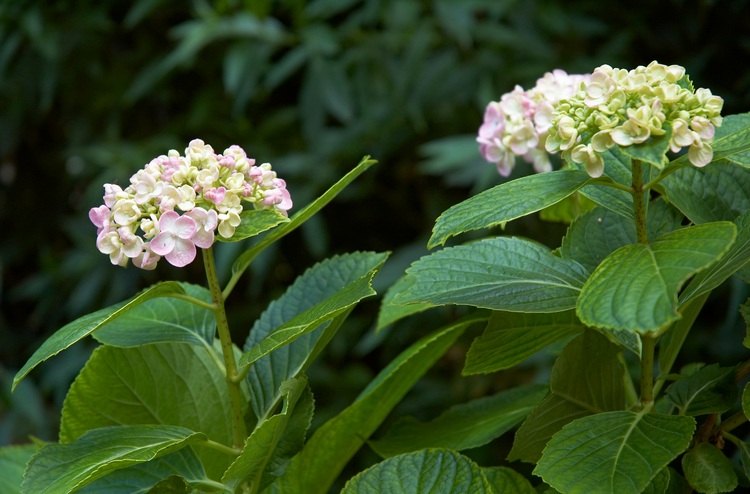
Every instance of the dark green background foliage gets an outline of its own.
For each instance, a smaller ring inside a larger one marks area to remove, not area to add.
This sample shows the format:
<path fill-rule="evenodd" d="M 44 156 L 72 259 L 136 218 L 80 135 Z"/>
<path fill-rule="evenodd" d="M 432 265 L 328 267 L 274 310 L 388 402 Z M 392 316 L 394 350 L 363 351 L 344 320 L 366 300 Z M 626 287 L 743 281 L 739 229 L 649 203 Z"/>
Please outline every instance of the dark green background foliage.
<path fill-rule="evenodd" d="M 131 2 L 0 0 L 0 221 L 2 225 L 0 355 L 0 444 L 25 440 L 28 433 L 55 440 L 58 408 L 71 380 L 91 350 L 82 344 L 48 362 L 11 397 L 8 380 L 46 336 L 73 318 L 128 297 L 159 279 L 203 281 L 201 262 L 180 271 L 162 263 L 155 273 L 115 267 L 95 247 L 95 229 L 86 216 L 89 208 L 101 204 L 103 182 L 123 183 L 147 161 L 171 148 L 183 150 L 190 139 L 201 137 L 218 151 L 237 143 L 260 162 L 269 161 L 287 183 L 297 207 L 304 206 L 368 154 L 380 162 L 316 218 L 259 261 L 229 301 L 231 322 L 240 342 L 263 307 L 311 264 L 332 254 L 357 250 L 395 251 L 375 287 L 382 293 L 425 248 L 434 219 L 449 206 L 501 180 L 492 166 L 480 160 L 474 139 L 486 103 L 519 84 L 528 88 L 545 72 L 560 67 L 572 73 L 589 72 L 602 63 L 629 68 L 655 60 L 684 65 L 698 87 L 706 87 L 725 98 L 725 114 L 750 110 L 750 6 L 748 1 L 677 0 L 607 3 L 596 0 L 427 0 L 209 1 L 143 0 Z M 376 303 L 362 306 L 310 374 L 317 400 L 317 423 L 353 399 L 374 372 L 416 335 L 432 329 L 445 314 L 431 312 L 397 326 L 386 338 L 371 335 Z M 436 408 L 529 379 L 529 369 L 487 377 L 459 379 L 467 338 L 399 409 L 427 416 Z M 565 226 L 521 220 L 508 226 L 508 233 L 530 236 L 556 247 Z M 223 244 L 216 255 L 225 275 L 234 255 L 247 245 Z M 733 327 L 737 317 L 719 312 L 712 326 Z M 513 176 L 530 172 L 521 164 Z"/>

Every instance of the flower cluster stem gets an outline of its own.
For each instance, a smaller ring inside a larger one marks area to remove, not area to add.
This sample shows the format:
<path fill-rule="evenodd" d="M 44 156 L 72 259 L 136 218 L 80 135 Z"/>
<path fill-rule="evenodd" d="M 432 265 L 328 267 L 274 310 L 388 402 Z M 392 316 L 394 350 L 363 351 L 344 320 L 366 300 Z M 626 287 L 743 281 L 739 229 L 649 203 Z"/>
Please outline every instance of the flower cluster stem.
<path fill-rule="evenodd" d="M 646 219 L 647 207 L 642 176 L 642 165 L 640 161 L 634 159 L 632 162 L 632 191 L 637 238 L 639 243 L 648 244 L 648 238 L 646 224 Z"/>
<path fill-rule="evenodd" d="M 231 404 L 233 439 L 233 448 L 242 449 L 247 435 L 247 431 L 244 419 L 245 400 L 240 389 L 240 382 L 235 378 L 238 374 L 237 366 L 234 354 L 233 346 L 224 304 L 224 299 L 216 271 L 212 248 L 202 249 L 205 271 L 215 307 L 214 312 L 226 370 L 226 381 Z"/>

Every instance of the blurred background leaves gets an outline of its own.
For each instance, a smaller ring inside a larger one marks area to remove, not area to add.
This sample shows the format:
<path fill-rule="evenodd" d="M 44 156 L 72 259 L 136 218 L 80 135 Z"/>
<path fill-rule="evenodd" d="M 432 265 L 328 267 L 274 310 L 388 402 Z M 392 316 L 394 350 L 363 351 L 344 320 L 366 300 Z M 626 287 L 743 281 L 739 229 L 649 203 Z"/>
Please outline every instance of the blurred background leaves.
<path fill-rule="evenodd" d="M 203 282 L 200 262 L 181 271 L 162 264 L 156 273 L 115 267 L 96 248 L 87 209 L 100 204 L 104 182 L 123 183 L 149 160 L 199 136 L 218 151 L 237 143 L 260 162 L 268 161 L 287 183 L 297 208 L 308 203 L 368 154 L 380 162 L 313 220 L 255 262 L 250 274 L 229 301 L 230 315 L 239 342 L 265 305 L 314 262 L 342 251 L 373 250 L 395 252 L 375 284 L 381 294 L 424 249 L 434 219 L 450 205 L 502 181 L 491 165 L 480 160 L 474 139 L 485 105 L 519 84 L 528 88 L 545 72 L 559 67 L 571 73 L 589 72 L 602 63 L 628 68 L 655 60 L 683 65 L 696 83 L 725 98 L 725 115 L 750 110 L 750 6 L 747 0 L 676 0 L 603 3 L 597 0 L 248 0 L 28 1 L 0 0 L 0 223 L 2 227 L 0 341 L 0 444 L 26 441 L 29 434 L 55 440 L 58 409 L 70 382 L 90 354 L 90 342 L 54 358 L 12 396 L 6 382 L 48 335 L 75 317 L 126 298 L 160 278 Z M 430 331 L 453 312 L 430 311 L 377 335 L 372 332 L 377 306 L 373 301 L 357 312 L 310 375 L 318 402 L 317 423 L 350 402 L 379 368 L 411 339 Z M 526 381 L 549 368 L 546 360 L 507 374 L 458 378 L 469 337 L 422 383 L 400 409 L 424 419 L 447 405 Z M 506 231 L 557 246 L 565 227 L 532 219 L 511 223 Z M 223 243 L 216 256 L 225 275 L 234 256 L 248 245 Z M 736 315 L 719 313 L 711 324 L 736 326 Z M 512 178 L 529 172 L 527 165 L 518 165 Z"/>

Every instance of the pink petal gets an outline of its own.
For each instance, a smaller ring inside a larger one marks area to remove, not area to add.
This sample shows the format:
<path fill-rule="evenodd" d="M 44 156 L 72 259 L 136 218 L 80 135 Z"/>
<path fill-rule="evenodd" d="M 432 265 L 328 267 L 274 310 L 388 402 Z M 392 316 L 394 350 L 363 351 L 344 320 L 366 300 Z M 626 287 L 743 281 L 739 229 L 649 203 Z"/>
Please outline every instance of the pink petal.
<path fill-rule="evenodd" d="M 175 247 L 175 237 L 171 233 L 162 231 L 155 237 L 150 241 L 151 248 L 154 253 L 158 255 L 163 256 L 171 252 Z"/>
<path fill-rule="evenodd" d="M 192 262 L 196 256 L 196 247 L 191 240 L 177 239 L 175 242 L 174 248 L 164 256 L 171 265 L 178 267 L 183 267 Z"/>
<path fill-rule="evenodd" d="M 195 233 L 197 229 L 196 222 L 191 218 L 187 216 L 183 216 L 175 221 L 173 229 L 173 234 L 182 239 L 190 239 Z"/>
<path fill-rule="evenodd" d="M 174 224 L 180 217 L 178 213 L 172 210 L 168 211 L 165 211 L 161 216 L 159 223 L 159 227 L 160 231 L 165 232 L 173 232 Z"/>
<path fill-rule="evenodd" d="M 202 229 L 198 229 L 191 239 L 195 246 L 205 249 L 210 248 L 213 244 L 215 239 L 213 230 L 207 231 Z"/>

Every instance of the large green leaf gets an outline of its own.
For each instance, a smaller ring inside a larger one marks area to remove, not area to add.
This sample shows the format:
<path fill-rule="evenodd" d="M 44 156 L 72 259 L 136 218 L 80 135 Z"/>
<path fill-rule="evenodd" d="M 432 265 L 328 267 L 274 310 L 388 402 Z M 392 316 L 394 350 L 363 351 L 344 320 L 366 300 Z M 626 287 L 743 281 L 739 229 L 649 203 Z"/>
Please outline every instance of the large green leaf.
<path fill-rule="evenodd" d="M 718 222 L 686 228 L 665 234 L 648 244 L 633 244 L 620 248 L 605 259 L 591 276 L 584 287 L 578 300 L 577 313 L 583 323 L 592 326 L 645 333 L 657 330 L 680 317 L 677 307 L 677 291 L 687 279 L 712 264 L 728 250 L 735 238 L 737 228 L 730 222 Z"/>
<path fill-rule="evenodd" d="M 280 388 L 280 392 L 284 397 L 284 407 L 280 413 L 260 423 L 248 438 L 241 453 L 225 472 L 221 481 L 233 490 L 237 490 L 240 485 L 247 485 L 250 492 L 257 492 L 265 469 L 274 456 L 276 447 L 286 428 L 297 401 L 307 386 L 307 379 L 298 378 L 284 381 Z"/>
<path fill-rule="evenodd" d="M 28 462 L 40 447 L 32 443 L 18 446 L 5 446 L 0 449 L 0 492 L 7 494 L 19 494 L 21 491 L 21 487 L 24 471 Z"/>
<path fill-rule="evenodd" d="M 348 481 L 340 494 L 371 494 L 394 493 L 427 494 L 495 494 L 493 489 L 479 467 L 474 462 L 454 451 L 443 449 L 428 449 L 389 458 L 360 473 Z"/>
<path fill-rule="evenodd" d="M 149 492 L 163 480 L 173 476 L 179 477 L 187 486 L 206 487 L 216 483 L 209 480 L 199 459 L 192 448 L 183 448 L 172 453 L 149 461 L 113 471 L 77 490 L 75 494 L 144 494 Z"/>
<path fill-rule="evenodd" d="M 205 434 L 214 441 L 228 445 L 232 443 L 231 410 L 224 374 L 217 364 L 203 348 L 185 343 L 162 343 L 140 347 L 126 348 L 103 346 L 97 349 L 72 385 L 63 405 L 60 435 L 61 442 L 72 442 L 90 429 L 118 425 L 152 424 L 181 426 Z M 197 450 L 210 478 L 218 479 L 229 464 L 231 458 L 206 448 Z"/>
<path fill-rule="evenodd" d="M 249 209 L 243 211 L 240 215 L 241 223 L 236 227 L 234 235 L 228 239 L 221 236 L 217 236 L 217 240 L 228 242 L 234 242 L 243 240 L 259 234 L 283 223 L 286 223 L 290 221 L 286 216 L 276 209 Z"/>
<path fill-rule="evenodd" d="M 542 245 L 518 238 L 497 237 L 442 250 L 417 260 L 407 271 L 407 277 L 402 291 L 394 297 L 393 303 L 404 304 L 419 302 L 426 302 L 437 305 L 454 304 L 517 312 L 558 312 L 573 308 L 587 277 L 585 269 L 576 262 L 559 258 Z"/>
<path fill-rule="evenodd" d="M 715 413 L 722 413 L 732 408 L 737 401 L 738 393 L 735 377 L 736 369 L 732 367 L 720 367 L 717 363 L 704 367 L 691 376 L 678 380 L 667 388 L 667 396 L 672 404 L 678 408 L 680 415 L 690 415 L 694 416 Z"/>
<path fill-rule="evenodd" d="M 246 367 L 278 348 L 288 344 L 304 334 L 310 332 L 319 327 L 322 323 L 327 322 L 346 312 L 363 299 L 377 294 L 371 287 L 372 279 L 385 261 L 387 254 L 364 253 L 363 256 L 375 255 L 380 261 L 361 277 L 342 287 L 338 291 L 274 329 L 242 355 L 239 362 L 240 367 Z M 320 284 L 329 284 L 329 281 L 321 277 L 316 281 Z"/>
<path fill-rule="evenodd" d="M 400 419 L 390 427 L 383 437 L 369 442 L 370 446 L 381 456 L 388 457 L 425 448 L 447 448 L 459 451 L 484 445 L 503 434 L 522 421 L 535 406 L 547 395 L 548 387 L 544 385 L 528 385 L 518 387 L 452 407 L 431 421 L 420 422 L 410 417 Z"/>
<path fill-rule="evenodd" d="M 691 417 L 621 411 L 596 414 L 575 420 L 564 427 L 551 439 L 533 473 L 564 494 L 593 494 L 600 493 L 639 494 L 659 472 L 688 447 L 695 429 L 695 421 Z"/>
<path fill-rule="evenodd" d="M 599 182 L 599 179 L 592 179 L 585 171 L 559 170 L 548 173 L 531 175 L 498 185 L 454 206 L 443 212 L 437 220 L 428 244 L 429 249 L 444 244 L 448 238 L 468 231 L 495 226 L 543 209 L 569 196 L 587 184 Z"/>
<path fill-rule="evenodd" d="M 577 318 L 574 310 L 564 312 L 545 314 L 514 313 L 497 311 L 493 312 L 482 335 L 475 339 L 467 353 L 465 366 L 462 373 L 466 375 L 482 373 L 488 373 L 510 368 L 525 360 L 552 343 L 577 334 L 585 328 Z"/>
<path fill-rule="evenodd" d="M 536 463 L 549 439 L 566 424 L 578 418 L 600 412 L 621 410 L 625 407 L 624 370 L 618 359 L 619 348 L 595 331 L 588 330 L 567 345 L 553 366 L 550 379 L 550 395 L 546 398 L 533 410 L 517 432 L 508 459 Z"/>
<path fill-rule="evenodd" d="M 750 113 L 725 116 L 721 126 L 717 128 L 714 136 L 713 149 L 714 153 L 713 162 L 724 161 L 747 167 L 750 167 Z"/>
<path fill-rule="evenodd" d="M 84 316 L 66 325 L 48 338 L 19 371 L 14 378 L 12 389 L 37 365 L 72 345 L 106 324 L 125 314 L 135 307 L 149 300 L 159 297 L 166 297 L 176 294 L 184 294 L 184 288 L 178 282 L 164 282 L 155 285 L 129 300 Z"/>
<path fill-rule="evenodd" d="M 90 430 L 72 443 L 46 445 L 36 453 L 29 463 L 22 486 L 22 492 L 32 494 L 43 492 L 50 494 L 67 494 L 103 476 L 112 471 L 152 460 L 178 450 L 191 444 L 198 444 L 206 441 L 206 435 L 181 427 L 169 426 L 139 425 L 134 426 L 108 427 Z"/>
<path fill-rule="evenodd" d="M 376 328 L 376 332 L 395 322 L 406 317 L 426 310 L 435 307 L 430 303 L 416 303 L 405 305 L 394 304 L 393 300 L 405 287 L 406 278 L 401 276 L 386 292 L 380 306 Z"/>
<path fill-rule="evenodd" d="M 93 335 L 99 342 L 110 345 L 127 347 L 160 342 L 186 342 L 212 349 L 215 336 L 216 321 L 213 312 L 185 300 L 173 298 L 157 298 L 144 303 L 97 330 Z M 213 303 L 210 291 L 203 287 L 186 283 L 180 283 L 187 295 L 209 304 Z"/>
<path fill-rule="evenodd" d="M 715 263 L 694 277 L 680 295 L 679 300 L 681 306 L 716 288 L 733 274 L 750 263 L 750 209 L 740 216 L 734 222 L 737 228 L 737 238 L 728 251 Z"/>
<path fill-rule="evenodd" d="M 310 321 L 310 315 L 315 315 L 320 307 L 331 307 L 326 303 L 338 297 L 339 307 L 343 301 L 345 306 L 358 297 L 372 294 L 369 282 L 375 271 L 380 269 L 388 254 L 368 252 L 361 252 L 336 256 L 321 262 L 309 269 L 293 283 L 281 297 L 270 304 L 254 325 L 244 345 L 245 350 L 250 351 L 267 338 L 275 338 L 274 331 L 296 321 Z M 337 330 L 341 321 L 334 324 L 328 324 L 308 332 L 303 332 L 293 341 L 286 345 L 276 348 L 269 354 L 255 361 L 249 371 L 246 378 L 251 394 L 251 403 L 257 417 L 265 417 L 270 413 L 280 398 L 279 387 L 282 382 L 295 376 L 306 369 Z"/>
<path fill-rule="evenodd" d="M 685 476 L 691 487 L 700 493 L 713 494 L 734 492 L 738 485 L 738 479 L 731 462 L 718 448 L 712 444 L 703 442 L 697 445 L 683 456 L 682 465 Z"/>
<path fill-rule="evenodd" d="M 622 153 L 634 159 L 636 159 L 660 169 L 664 168 L 666 161 L 666 154 L 669 149 L 669 144 L 672 134 L 671 124 L 666 123 L 663 126 L 665 133 L 661 135 L 652 135 L 646 142 L 629 146 L 620 147 Z"/>
<path fill-rule="evenodd" d="M 369 156 L 365 156 L 356 167 L 342 178 L 317 199 L 293 215 L 289 221 L 270 231 L 256 244 L 237 258 L 232 267 L 233 274 L 232 279 L 237 280 L 241 274 L 245 271 L 255 257 L 267 247 L 300 226 L 337 196 L 345 187 L 377 161 L 369 159 Z"/>
<path fill-rule="evenodd" d="M 484 320 L 481 318 L 468 318 L 446 327 L 417 341 L 386 366 L 351 405 L 317 429 L 300 453 L 294 457 L 281 478 L 270 487 L 269 493 L 303 492 L 307 494 L 326 493 L 344 467 L 395 406 L 415 383 L 455 341 L 469 325 Z"/>
<path fill-rule="evenodd" d="M 617 214 L 629 219 L 633 218 L 633 202 L 631 193 L 621 189 L 594 184 L 583 187 L 579 192 L 585 197 Z M 604 163 L 604 171 L 603 176 L 626 187 L 631 187 L 632 180 L 631 159 L 620 151 L 620 147 L 614 147 L 609 150 L 600 154 Z M 578 170 L 584 170 L 584 165 L 570 161 L 568 165 L 572 168 Z M 645 167 L 644 173 L 648 173 L 651 167 Z"/>
<path fill-rule="evenodd" d="M 664 188 L 667 199 L 679 209 L 692 221 L 698 224 L 716 221 L 733 221 L 741 214 L 750 209 L 750 168 L 726 162 L 719 162 L 710 164 L 702 168 L 690 166 L 685 166 L 663 179 L 660 185 Z"/>

